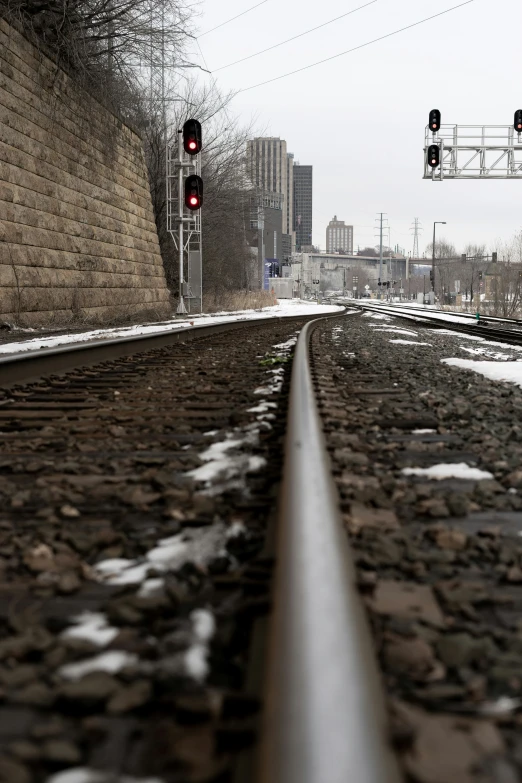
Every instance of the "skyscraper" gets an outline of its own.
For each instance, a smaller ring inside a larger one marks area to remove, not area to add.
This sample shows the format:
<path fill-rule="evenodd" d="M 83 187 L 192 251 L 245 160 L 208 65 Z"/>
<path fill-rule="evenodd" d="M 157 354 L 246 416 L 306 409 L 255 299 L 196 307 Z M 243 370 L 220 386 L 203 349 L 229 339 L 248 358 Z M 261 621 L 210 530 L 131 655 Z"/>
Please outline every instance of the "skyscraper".
<path fill-rule="evenodd" d="M 287 240 L 283 237 L 283 243 L 287 246 L 292 243 L 293 221 L 293 155 L 287 153 L 287 142 L 277 137 L 259 137 L 247 142 L 247 169 L 250 180 L 260 190 L 264 192 L 281 194 L 283 198 L 282 211 L 282 227 L 283 235 L 287 235 Z"/>
<path fill-rule="evenodd" d="M 328 225 L 326 231 L 326 249 L 327 253 L 332 253 L 337 252 L 349 255 L 353 255 L 353 226 L 345 225 L 344 221 L 337 220 L 335 215 Z"/>
<path fill-rule="evenodd" d="M 305 165 L 295 164 L 293 168 L 293 205 L 294 225 L 296 237 L 295 244 L 296 248 L 296 252 L 304 252 L 312 246 L 312 224 L 313 202 L 313 167 L 310 165 Z"/>

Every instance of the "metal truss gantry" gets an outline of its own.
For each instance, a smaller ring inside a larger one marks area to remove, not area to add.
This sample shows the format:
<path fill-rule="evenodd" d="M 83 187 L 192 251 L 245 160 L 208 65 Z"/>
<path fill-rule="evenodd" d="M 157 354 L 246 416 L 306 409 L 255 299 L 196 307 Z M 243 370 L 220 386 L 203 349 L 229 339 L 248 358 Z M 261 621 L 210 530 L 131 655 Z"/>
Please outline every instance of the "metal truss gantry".
<path fill-rule="evenodd" d="M 184 185 L 185 175 L 192 174 L 201 175 L 201 155 L 190 157 L 183 150 L 182 131 L 178 131 L 178 145 L 167 143 L 166 175 L 167 197 L 167 229 L 179 254 L 179 303 L 177 309 L 178 314 L 187 313 L 190 309 L 190 300 L 196 300 L 199 304 L 198 310 L 202 311 L 202 239 L 201 211 L 189 212 L 184 205 Z M 186 299 L 189 309 L 186 307 Z"/>
<path fill-rule="evenodd" d="M 441 125 L 440 131 L 433 133 L 428 125 L 425 129 L 424 162 L 424 179 L 439 181 L 446 179 L 522 179 L 522 134 L 515 132 L 513 125 Z M 440 166 L 433 170 L 428 164 L 427 157 L 428 147 L 433 144 L 440 146 Z"/>

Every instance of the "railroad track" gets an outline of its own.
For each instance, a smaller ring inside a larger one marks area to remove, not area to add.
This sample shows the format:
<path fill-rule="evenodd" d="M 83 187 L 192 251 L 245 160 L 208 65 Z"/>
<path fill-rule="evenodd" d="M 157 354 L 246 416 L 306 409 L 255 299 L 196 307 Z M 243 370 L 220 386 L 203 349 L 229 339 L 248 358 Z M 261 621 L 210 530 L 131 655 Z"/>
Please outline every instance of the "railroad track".
<path fill-rule="evenodd" d="M 496 327 L 489 330 L 486 324 L 492 319 L 482 319 L 469 324 L 454 322 L 443 318 L 453 314 L 440 312 L 440 315 L 433 311 L 410 310 L 410 308 L 402 308 L 391 305 L 374 305 L 357 303 L 355 306 L 364 311 L 382 313 L 411 322 L 425 325 L 435 329 L 447 329 L 477 336 L 513 345 L 522 345 L 522 332 Z"/>
<path fill-rule="evenodd" d="M 2 362 L 0 488 L 2 499 L 0 552 L 3 580 L 0 601 L 0 678 L 5 694 L 0 710 L 0 779 L 16 781 L 115 780 L 202 781 L 240 779 L 334 781 L 364 765 L 359 781 L 393 780 L 380 774 L 391 764 L 381 723 L 374 723 L 374 688 L 358 687 L 357 711 L 353 702 L 353 667 L 366 666 L 369 641 L 350 579 L 346 541 L 342 538 L 308 374 L 307 351 L 311 326 L 302 332 L 293 373 L 281 511 L 275 525 L 292 347 L 304 319 L 195 329 L 180 335 L 91 346 Z M 262 753 L 248 752 L 258 730 L 262 671 L 255 658 L 264 658 L 264 642 L 255 642 L 268 609 L 274 556 L 279 562 L 269 695 Z M 337 662 L 326 678 L 304 661 L 298 678 L 292 663 L 310 646 L 312 656 L 327 656 L 330 642 L 340 645 Z M 309 634 L 310 625 L 328 614 L 330 635 Z M 326 604 L 303 595 L 317 583 L 316 597 L 326 587 Z M 329 698 L 344 691 L 347 700 L 342 712 Z M 314 558 L 317 545 L 327 547 L 329 561 Z M 318 502 L 326 525 L 318 529 L 314 512 Z M 340 761 L 334 777 L 330 777 L 333 750 Z M 295 741 L 310 748 L 307 755 L 295 754 Z M 303 454 L 315 455 L 313 471 L 302 460 Z M 347 629 L 355 610 L 358 635 Z M 277 663 L 285 660 L 283 680 Z M 299 553 L 306 553 L 306 574 Z"/>
<path fill-rule="evenodd" d="M 92 363 L 40 378 L 8 385 L 0 401 L 1 454 L 0 585 L 0 777 L 12 783 L 145 783 L 255 782 L 260 783 L 426 783 L 513 783 L 522 776 L 518 739 L 522 701 L 522 649 L 519 639 L 522 573 L 522 465 L 521 391 L 456 371 L 440 361 L 454 350 L 456 337 L 426 330 L 418 347 L 389 346 L 387 331 L 398 328 L 355 315 L 208 330 L 189 340 Z M 450 473 L 432 481 L 430 470 Z"/>

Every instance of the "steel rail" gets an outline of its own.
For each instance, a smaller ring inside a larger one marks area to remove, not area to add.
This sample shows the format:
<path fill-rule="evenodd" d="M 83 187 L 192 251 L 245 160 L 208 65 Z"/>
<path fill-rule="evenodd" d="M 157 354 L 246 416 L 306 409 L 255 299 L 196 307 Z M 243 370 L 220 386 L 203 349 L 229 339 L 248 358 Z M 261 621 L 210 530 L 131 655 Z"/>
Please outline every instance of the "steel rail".
<path fill-rule="evenodd" d="M 398 311 L 402 309 L 405 312 L 414 312 L 442 314 L 459 316 L 457 317 L 475 321 L 476 321 L 476 316 L 471 313 L 465 312 L 457 312 L 447 311 L 440 309 L 434 309 L 426 310 L 426 308 L 407 305 L 399 303 L 388 303 L 384 306 L 395 309 Z M 480 322 L 504 323 L 515 324 L 522 324 L 522 319 L 504 317 L 487 315 L 480 313 Z"/>
<path fill-rule="evenodd" d="M 168 346 L 213 334 L 236 330 L 246 327 L 253 327 L 281 321 L 290 322 L 310 317 L 306 315 L 287 316 L 253 319 L 182 328 L 170 331 L 156 332 L 146 335 L 137 335 L 106 340 L 102 339 L 45 349 L 17 353 L 0 358 L 0 386 L 6 387 L 16 383 L 25 382 L 38 378 L 44 375 L 59 373 L 80 367 L 88 366 L 138 353 Z M 336 312 L 325 317 L 340 315 Z"/>
<path fill-rule="evenodd" d="M 375 655 L 366 618 L 358 591 L 347 538 L 341 522 L 338 498 L 315 399 L 309 360 L 310 335 L 320 319 L 306 324 L 298 339 L 292 370 L 283 478 L 278 519 L 277 563 L 274 614 L 271 624 L 264 723 L 259 754 L 258 783 L 398 783 L 401 779 L 396 760 L 388 742 L 386 717 Z"/>
<path fill-rule="evenodd" d="M 390 306 L 380 306 L 374 307 L 364 304 L 358 304 L 357 307 L 361 310 L 366 310 L 370 312 L 383 313 L 390 315 L 396 318 L 406 320 L 411 324 L 412 321 L 435 329 L 444 329 L 480 337 L 488 341 L 492 342 L 509 344 L 518 346 L 522 345 L 522 332 L 498 329 L 491 331 L 484 330 L 478 323 L 470 324 L 457 323 L 433 317 L 415 312 L 409 313 L 405 310 L 397 310 Z"/>

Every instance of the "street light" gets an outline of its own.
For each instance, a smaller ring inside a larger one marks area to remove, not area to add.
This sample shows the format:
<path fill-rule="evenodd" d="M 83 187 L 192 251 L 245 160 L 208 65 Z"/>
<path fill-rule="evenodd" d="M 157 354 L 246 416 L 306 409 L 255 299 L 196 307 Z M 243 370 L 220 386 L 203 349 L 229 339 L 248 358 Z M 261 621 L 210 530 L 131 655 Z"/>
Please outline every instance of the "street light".
<path fill-rule="evenodd" d="M 435 221 L 433 225 L 433 234 L 432 257 L 432 279 L 431 283 L 434 296 L 434 300 L 435 300 L 435 239 L 436 225 L 439 224 L 446 224 L 446 221 Z M 435 305 L 435 301 L 433 303 Z"/>

